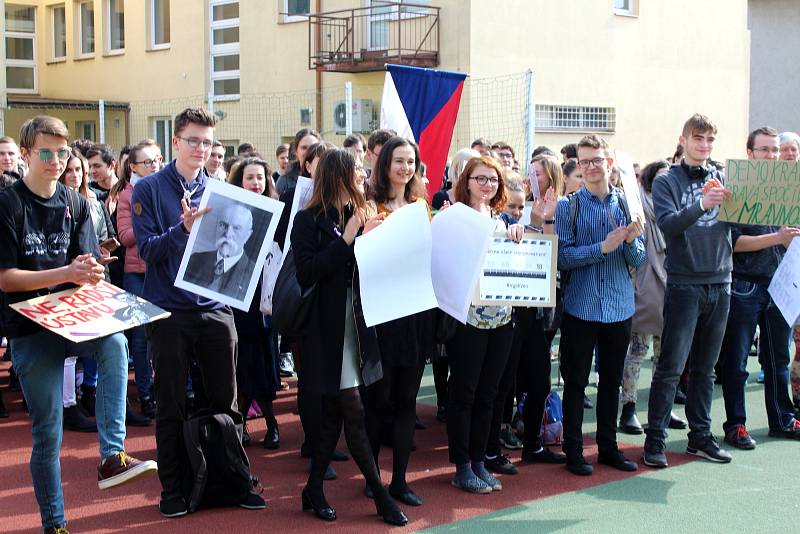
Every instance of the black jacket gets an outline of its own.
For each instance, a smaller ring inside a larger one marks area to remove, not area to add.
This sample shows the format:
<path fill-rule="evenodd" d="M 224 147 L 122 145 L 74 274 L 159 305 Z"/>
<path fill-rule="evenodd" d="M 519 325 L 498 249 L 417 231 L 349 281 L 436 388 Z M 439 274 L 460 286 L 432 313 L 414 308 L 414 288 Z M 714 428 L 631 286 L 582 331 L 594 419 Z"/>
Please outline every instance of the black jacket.
<path fill-rule="evenodd" d="M 310 311 L 306 332 L 302 339 L 303 347 L 302 358 L 301 387 L 324 394 L 334 394 L 339 391 L 343 354 L 347 289 L 352 283 L 353 291 L 353 304 L 359 344 L 362 382 L 368 386 L 381 379 L 383 374 L 375 329 L 366 327 L 361 306 L 353 245 L 347 245 L 336 229 L 336 220 L 304 209 L 297 213 L 292 230 L 291 239 L 298 283 L 305 288 L 316 284 L 315 301 Z"/>

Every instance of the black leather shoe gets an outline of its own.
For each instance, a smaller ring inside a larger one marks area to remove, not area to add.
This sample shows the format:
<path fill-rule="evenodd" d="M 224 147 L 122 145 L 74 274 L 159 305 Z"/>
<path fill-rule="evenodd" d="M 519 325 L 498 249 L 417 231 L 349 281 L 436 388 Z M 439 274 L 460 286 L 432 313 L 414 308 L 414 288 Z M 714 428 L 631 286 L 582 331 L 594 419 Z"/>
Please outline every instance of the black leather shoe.
<path fill-rule="evenodd" d="M 336 520 L 336 512 L 327 502 L 323 494 L 320 490 L 317 495 L 312 496 L 312 493 L 307 487 L 302 490 L 301 496 L 302 502 L 302 511 L 311 511 L 319 518 L 325 521 L 332 521 Z"/>
<path fill-rule="evenodd" d="M 522 455 L 522 462 L 527 463 L 562 464 L 567 463 L 567 459 L 566 455 L 560 453 L 554 452 L 550 449 L 546 447 L 542 447 L 539 451 L 523 450 Z"/>
<path fill-rule="evenodd" d="M 611 451 L 598 453 L 598 463 L 610 466 L 621 471 L 632 472 L 638 470 L 638 464 L 628 459 L 617 449 Z"/>
<path fill-rule="evenodd" d="M 335 470 L 329 463 L 323 476 L 323 480 L 327 481 L 336 480 L 337 478 L 337 474 Z M 309 462 L 309 470 L 311 469 L 311 465 L 313 462 Z"/>
<path fill-rule="evenodd" d="M 670 412 L 670 419 L 668 423 L 668 428 L 673 429 L 681 430 L 686 429 L 688 425 L 686 421 L 677 416 L 674 412 Z"/>
<path fill-rule="evenodd" d="M 590 398 L 586 395 L 584 395 L 584 398 L 583 403 L 584 409 L 590 409 L 594 408 L 594 405 Z"/>
<path fill-rule="evenodd" d="M 395 526 L 405 526 L 408 522 L 408 518 L 398 507 L 385 488 L 381 487 L 381 491 L 375 499 L 376 510 L 378 515 L 382 517 L 383 521 L 388 524 Z"/>
<path fill-rule="evenodd" d="M 427 425 L 417 416 L 416 418 L 415 416 L 415 429 L 418 430 L 425 430 L 427 429 Z"/>
<path fill-rule="evenodd" d="M 619 424 L 619 431 L 626 434 L 637 435 L 643 433 L 643 429 L 636 415 L 636 408 L 635 403 L 631 402 L 623 404 Z"/>
<path fill-rule="evenodd" d="M 98 431 L 95 421 L 88 418 L 81 412 L 77 405 L 74 405 L 69 407 L 63 408 L 63 428 L 70 431 L 91 433 Z"/>
<path fill-rule="evenodd" d="M 402 489 L 395 489 L 389 486 L 388 491 L 391 497 L 398 501 L 410 506 L 421 506 L 423 502 L 422 498 L 414 492 L 411 488 L 406 485 L 406 487 Z"/>
<path fill-rule="evenodd" d="M 582 453 L 567 456 L 566 467 L 569 472 L 579 476 L 590 476 L 593 472 L 593 467 L 585 459 Z"/>
<path fill-rule="evenodd" d="M 279 430 L 277 425 L 267 428 L 267 431 L 262 445 L 264 449 L 273 450 L 280 448 L 280 437 Z"/>
<path fill-rule="evenodd" d="M 134 410 L 130 400 L 126 398 L 126 416 L 125 423 L 127 426 L 142 427 L 150 426 L 152 422 L 150 418 L 144 416 L 138 413 Z"/>

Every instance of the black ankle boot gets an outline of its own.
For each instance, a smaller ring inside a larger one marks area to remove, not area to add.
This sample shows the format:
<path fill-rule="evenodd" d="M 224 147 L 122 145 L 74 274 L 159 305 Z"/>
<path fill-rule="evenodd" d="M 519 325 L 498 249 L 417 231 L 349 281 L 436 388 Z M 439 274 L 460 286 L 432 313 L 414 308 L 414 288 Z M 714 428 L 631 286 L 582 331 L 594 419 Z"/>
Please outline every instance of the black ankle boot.
<path fill-rule="evenodd" d="M 382 518 L 385 523 L 396 526 L 405 526 L 408 522 L 408 517 L 401 511 L 384 486 L 380 486 L 380 489 L 372 487 L 377 512 Z"/>
<path fill-rule="evenodd" d="M 636 407 L 634 402 L 628 402 L 623 404 L 619 422 L 619 430 L 624 433 L 634 435 L 643 434 L 643 429 L 636 415 Z"/>
<path fill-rule="evenodd" d="M 312 511 L 319 518 L 326 521 L 332 521 L 336 520 L 336 512 L 327 502 L 321 488 L 313 490 L 307 485 L 302 491 L 301 495 L 303 511 Z"/>

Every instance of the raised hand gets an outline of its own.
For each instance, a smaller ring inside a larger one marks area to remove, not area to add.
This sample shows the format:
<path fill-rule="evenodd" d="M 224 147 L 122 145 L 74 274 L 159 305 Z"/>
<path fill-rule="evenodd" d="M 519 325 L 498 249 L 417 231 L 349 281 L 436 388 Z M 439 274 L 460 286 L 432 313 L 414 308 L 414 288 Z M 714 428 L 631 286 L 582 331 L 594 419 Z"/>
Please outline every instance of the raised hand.
<path fill-rule="evenodd" d="M 212 210 L 209 206 L 202 209 L 194 208 L 190 206 L 186 199 L 181 199 L 181 204 L 183 212 L 183 225 L 187 231 L 190 231 L 195 221 L 199 220 L 203 215 L 208 213 Z"/>

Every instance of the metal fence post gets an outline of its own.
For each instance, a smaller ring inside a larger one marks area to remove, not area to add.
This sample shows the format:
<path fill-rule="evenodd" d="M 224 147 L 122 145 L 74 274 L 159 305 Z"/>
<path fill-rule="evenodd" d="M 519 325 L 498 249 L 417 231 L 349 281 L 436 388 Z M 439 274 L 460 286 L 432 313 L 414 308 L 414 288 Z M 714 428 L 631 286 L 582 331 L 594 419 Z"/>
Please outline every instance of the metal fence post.
<path fill-rule="evenodd" d="M 105 141 L 105 103 L 103 99 L 98 100 L 98 111 L 99 133 L 99 142 L 104 145 Z"/>
<path fill-rule="evenodd" d="M 530 68 L 526 72 L 525 82 L 526 92 L 526 116 L 525 127 L 526 149 L 526 153 L 524 161 L 524 166 L 527 171 L 530 159 L 535 146 L 535 106 L 533 92 L 533 73 Z"/>
<path fill-rule="evenodd" d="M 353 131 L 353 117 L 352 82 L 348 81 L 345 84 L 345 104 L 346 108 L 345 123 L 345 135 L 350 136 Z"/>

